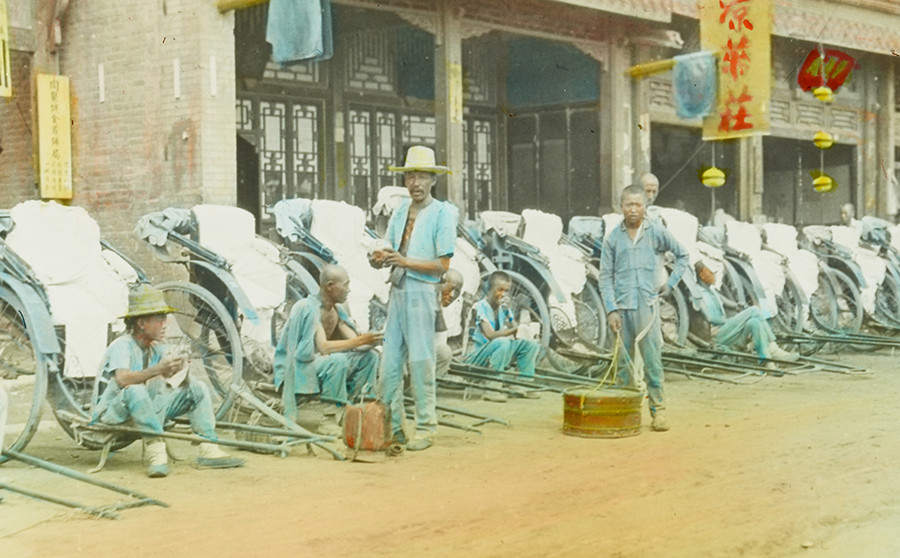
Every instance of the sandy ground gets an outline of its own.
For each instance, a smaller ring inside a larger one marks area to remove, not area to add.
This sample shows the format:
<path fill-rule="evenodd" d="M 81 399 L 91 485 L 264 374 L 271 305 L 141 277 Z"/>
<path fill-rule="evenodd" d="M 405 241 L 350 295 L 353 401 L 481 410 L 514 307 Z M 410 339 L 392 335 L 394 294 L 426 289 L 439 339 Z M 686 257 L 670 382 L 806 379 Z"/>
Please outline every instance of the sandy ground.
<path fill-rule="evenodd" d="M 301 449 L 284 458 L 249 453 L 246 468 L 225 471 L 195 470 L 185 461 L 176 463 L 169 479 L 144 478 L 138 443 L 114 456 L 99 478 L 138 489 L 170 504 L 171 508 L 147 507 L 123 511 L 119 520 L 98 519 L 6 492 L 0 508 L 0 556 L 31 557 L 58 556 L 496 556 L 737 556 L 884 557 L 900 555 L 900 446 L 896 432 L 900 411 L 894 401 L 900 389 L 896 360 L 888 354 L 845 356 L 870 366 L 874 373 L 864 377 L 821 373 L 766 378 L 757 384 L 736 386 L 669 375 L 671 432 L 654 434 L 645 426 L 642 435 L 624 439 L 586 439 L 562 435 L 562 398 L 555 394 L 501 404 L 478 401 L 456 403 L 508 418 L 513 426 L 486 425 L 481 435 L 442 428 L 434 449 L 374 464 L 335 462 L 324 453 L 311 457 Z M 0 479 L 97 505 L 117 501 L 117 495 L 17 464 L 0 465 Z M 95 463 L 98 453 L 81 450 L 50 423 L 26 451 L 83 471 Z M 190 446 L 175 446 L 178 453 L 192 458 Z"/>

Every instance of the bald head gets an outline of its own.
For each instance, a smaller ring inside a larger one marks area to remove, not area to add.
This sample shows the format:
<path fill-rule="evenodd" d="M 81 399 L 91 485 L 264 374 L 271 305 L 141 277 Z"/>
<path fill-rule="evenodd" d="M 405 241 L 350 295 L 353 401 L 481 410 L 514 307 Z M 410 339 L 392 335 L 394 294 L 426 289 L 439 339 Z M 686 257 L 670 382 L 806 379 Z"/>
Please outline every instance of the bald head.
<path fill-rule="evenodd" d="M 444 273 L 441 285 L 441 304 L 446 307 L 454 301 L 460 294 L 464 283 L 464 278 L 460 272 L 452 268 Z"/>
<path fill-rule="evenodd" d="M 652 173 L 647 172 L 642 174 L 640 178 L 640 182 L 646 196 L 648 205 L 653 204 L 658 195 L 659 189 L 659 179 Z"/>
<path fill-rule="evenodd" d="M 332 264 L 327 264 L 320 270 L 320 286 L 323 287 L 328 283 L 342 280 L 348 278 L 348 274 L 344 268 L 338 265 Z"/>
<path fill-rule="evenodd" d="M 345 302 L 349 293 L 349 277 L 346 271 L 343 267 L 336 265 L 329 264 L 322 267 L 320 274 L 320 293 L 324 302 L 331 304 L 337 304 Z"/>
<path fill-rule="evenodd" d="M 841 224 L 845 225 L 849 225 L 855 217 L 855 206 L 851 203 L 847 203 L 841 206 Z"/>

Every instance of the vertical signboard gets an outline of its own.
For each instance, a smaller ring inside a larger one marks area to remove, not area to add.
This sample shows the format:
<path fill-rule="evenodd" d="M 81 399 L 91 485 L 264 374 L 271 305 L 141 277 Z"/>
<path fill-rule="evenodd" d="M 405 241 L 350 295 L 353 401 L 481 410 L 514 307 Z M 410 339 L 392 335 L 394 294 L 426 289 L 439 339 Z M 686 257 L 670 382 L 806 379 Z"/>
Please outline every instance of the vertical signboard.
<path fill-rule="evenodd" d="M 9 47 L 8 14 L 6 0 L 0 0 L 0 97 L 12 97 L 11 76 Z"/>
<path fill-rule="evenodd" d="M 715 52 L 719 60 L 717 108 L 704 119 L 703 139 L 714 140 L 737 138 L 769 132 L 769 105 L 771 94 L 771 28 L 772 0 L 700 0 L 701 48 Z"/>
<path fill-rule="evenodd" d="M 68 77 L 40 73 L 37 77 L 38 131 L 39 145 L 39 180 L 41 197 L 47 199 L 72 199 L 71 142 L 71 129 L 69 83 Z"/>

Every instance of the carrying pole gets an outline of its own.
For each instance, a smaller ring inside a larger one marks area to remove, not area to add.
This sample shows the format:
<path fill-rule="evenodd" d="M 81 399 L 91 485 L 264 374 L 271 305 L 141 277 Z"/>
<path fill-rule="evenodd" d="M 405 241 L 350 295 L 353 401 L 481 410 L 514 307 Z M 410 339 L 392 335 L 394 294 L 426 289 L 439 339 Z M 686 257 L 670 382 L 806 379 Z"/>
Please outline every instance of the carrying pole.
<path fill-rule="evenodd" d="M 76 480 L 84 482 L 119 493 L 163 507 L 170 507 L 167 503 L 152 498 L 142 493 L 107 482 L 66 467 L 26 454 L 21 453 L 13 450 L 8 449 L 2 451 L 2 455 L 54 473 L 60 474 Z"/>

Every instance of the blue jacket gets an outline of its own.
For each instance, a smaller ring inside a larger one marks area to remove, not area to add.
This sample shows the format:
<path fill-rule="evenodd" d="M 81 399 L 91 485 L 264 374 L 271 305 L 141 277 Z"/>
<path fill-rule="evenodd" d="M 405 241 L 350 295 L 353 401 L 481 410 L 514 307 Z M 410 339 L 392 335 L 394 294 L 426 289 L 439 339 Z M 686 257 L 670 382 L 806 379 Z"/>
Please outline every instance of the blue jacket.
<path fill-rule="evenodd" d="M 418 212 L 412 233 L 407 248 L 406 256 L 414 259 L 433 260 L 444 257 L 452 257 L 455 249 L 456 229 L 458 218 L 458 211 L 452 203 L 433 200 L 426 207 Z M 395 251 L 399 249 L 406 223 L 411 200 L 406 198 L 392 215 L 385 234 L 386 239 Z M 430 283 L 439 283 L 440 277 L 407 269 L 407 277 Z"/>
<path fill-rule="evenodd" d="M 668 286 L 673 289 L 689 266 L 689 257 L 687 252 L 661 223 L 645 221 L 635 241 L 630 238 L 623 222 L 612 231 L 604 243 L 601 256 L 599 284 L 607 313 L 619 310 L 632 310 L 637 308 L 639 303 L 649 304 L 656 300 L 657 294 L 655 283 L 658 262 L 657 255 L 671 252 L 675 257 L 675 266 L 667 281 Z"/>

